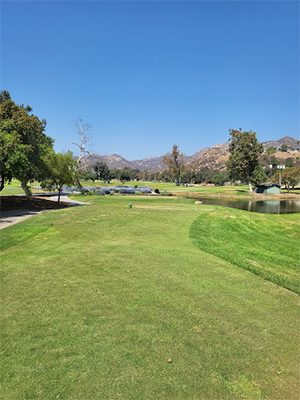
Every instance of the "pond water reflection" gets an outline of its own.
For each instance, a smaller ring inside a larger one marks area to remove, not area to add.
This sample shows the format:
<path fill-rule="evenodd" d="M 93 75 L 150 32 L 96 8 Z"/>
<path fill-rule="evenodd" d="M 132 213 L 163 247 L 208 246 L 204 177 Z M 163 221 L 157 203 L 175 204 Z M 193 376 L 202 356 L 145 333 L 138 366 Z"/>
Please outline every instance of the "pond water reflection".
<path fill-rule="evenodd" d="M 252 212 L 275 214 L 300 213 L 300 200 L 238 200 L 203 198 L 197 198 L 205 204 L 212 205 L 216 205 L 234 208 L 245 210 Z"/>

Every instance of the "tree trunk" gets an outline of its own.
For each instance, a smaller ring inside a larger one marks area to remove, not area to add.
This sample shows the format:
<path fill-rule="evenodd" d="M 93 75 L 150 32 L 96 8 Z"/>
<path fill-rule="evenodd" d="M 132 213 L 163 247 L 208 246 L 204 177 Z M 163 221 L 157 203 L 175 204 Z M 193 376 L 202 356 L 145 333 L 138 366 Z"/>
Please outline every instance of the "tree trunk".
<path fill-rule="evenodd" d="M 5 181 L 3 177 L 1 177 L 1 179 L 0 183 L 1 181 L 0 186 L 0 190 L 1 192 L 4 188 Z"/>
<path fill-rule="evenodd" d="M 251 193 L 253 192 L 252 185 L 250 181 L 249 183 L 249 189 Z"/>
<path fill-rule="evenodd" d="M 26 196 L 30 196 L 31 194 L 29 190 L 28 189 L 27 185 L 28 181 L 22 181 L 21 184 L 21 186 L 24 191 Z"/>
<path fill-rule="evenodd" d="M 60 204 L 60 200 L 62 187 L 60 186 L 59 185 L 58 192 L 58 204 Z"/>
<path fill-rule="evenodd" d="M 75 177 L 75 181 L 76 185 L 81 193 L 81 194 L 85 194 L 85 190 L 81 184 L 78 177 L 76 175 Z"/>

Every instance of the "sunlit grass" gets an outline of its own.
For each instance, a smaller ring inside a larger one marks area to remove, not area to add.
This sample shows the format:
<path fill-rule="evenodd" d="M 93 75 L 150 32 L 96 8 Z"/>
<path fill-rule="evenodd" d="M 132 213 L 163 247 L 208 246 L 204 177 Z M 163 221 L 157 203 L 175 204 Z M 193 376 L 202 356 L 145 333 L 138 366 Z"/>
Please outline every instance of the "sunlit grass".
<path fill-rule="evenodd" d="M 89 200 L 93 205 L 42 214 L 1 231 L 1 238 L 11 245 L 1 252 L 1 288 L 2 310 L 1 335 L 1 375 L 2 381 L 1 398 L 6 399 L 158 399 L 295 399 L 299 397 L 298 298 L 295 294 L 238 267 L 232 263 L 200 249 L 190 238 L 190 229 L 194 222 L 214 212 L 222 218 L 223 214 L 214 206 L 194 205 L 191 199 L 171 197 L 119 196 L 96 197 L 90 195 Z M 293 216 L 262 216 L 254 221 L 264 234 L 276 220 L 276 231 L 294 226 Z M 243 241 L 243 235 L 248 233 L 249 226 L 242 223 L 237 244 Z M 237 214 L 233 209 L 225 214 L 229 225 Z M 257 229 L 257 240 L 263 242 L 269 238 Z M 286 241 L 285 248 L 287 254 L 294 249 Z M 173 363 L 166 362 L 170 356 Z M 86 200 L 82 195 L 76 198 Z"/>
<path fill-rule="evenodd" d="M 96 182 L 88 181 L 87 182 L 83 181 L 81 182 L 83 186 L 92 187 L 102 187 L 127 186 L 132 186 L 149 187 L 153 190 L 158 189 L 162 193 L 166 192 L 171 193 L 177 193 L 181 194 L 190 193 L 199 193 L 205 195 L 217 195 L 221 194 L 230 195 L 244 195 L 248 194 L 249 187 L 244 185 L 236 186 L 225 186 L 215 187 L 212 185 L 198 185 L 198 184 L 185 187 L 183 185 L 177 186 L 173 183 L 167 182 L 155 182 L 131 181 L 123 183 L 117 180 L 113 180 L 109 183 L 105 183 L 101 181 L 94 181 Z"/>
<path fill-rule="evenodd" d="M 21 182 L 17 180 L 13 180 L 9 183 L 6 183 L 4 189 L 0 192 L 0 196 L 3 195 L 7 196 L 8 195 L 24 195 L 24 191 L 21 187 Z M 36 193 L 40 193 L 41 191 L 36 189 L 33 185 L 29 185 L 31 186 L 31 190 L 33 194 Z M 36 185 L 38 184 L 37 182 Z"/>
<path fill-rule="evenodd" d="M 300 253 L 299 243 L 300 239 L 299 215 L 272 215 L 246 212 L 217 206 L 213 212 L 202 213 L 200 217 L 192 224 L 190 234 L 193 241 L 200 249 L 217 256 L 233 264 L 248 270 L 262 277 L 295 292 L 300 293 L 299 265 Z"/>

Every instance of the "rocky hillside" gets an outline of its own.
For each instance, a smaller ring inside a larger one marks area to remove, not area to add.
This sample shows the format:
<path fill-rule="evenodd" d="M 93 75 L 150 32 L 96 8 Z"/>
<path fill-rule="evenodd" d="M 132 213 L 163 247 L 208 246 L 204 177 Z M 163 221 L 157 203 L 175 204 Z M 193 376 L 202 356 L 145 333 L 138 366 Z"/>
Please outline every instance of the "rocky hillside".
<path fill-rule="evenodd" d="M 185 156 L 184 160 L 187 169 L 195 169 L 196 171 L 203 167 L 207 167 L 211 169 L 216 169 L 221 171 L 225 169 L 225 164 L 229 156 L 229 143 L 225 142 L 206 148 L 200 150 L 190 156 Z M 96 154 L 82 161 L 87 165 L 91 165 L 98 161 L 106 163 L 110 169 L 121 169 L 127 166 L 133 169 L 137 169 L 141 171 L 160 171 L 166 168 L 166 166 L 163 162 L 163 157 L 170 154 L 168 153 L 159 157 L 152 157 L 140 160 L 129 161 L 117 154 L 115 154 L 100 156 Z M 279 149 L 282 144 L 285 144 L 293 149 L 286 152 L 281 152 L 278 150 L 274 155 L 279 159 L 281 158 L 285 159 L 290 157 L 292 158 L 296 158 L 300 156 L 300 145 L 298 140 L 287 136 L 278 140 L 264 142 L 262 143 L 265 149 L 272 146 Z"/>
<path fill-rule="evenodd" d="M 272 146 L 276 148 L 280 148 L 282 144 L 284 144 L 292 148 L 292 149 L 299 150 L 300 152 L 300 141 L 296 139 L 292 138 L 288 136 L 285 136 L 285 137 L 276 141 L 267 141 L 262 143 L 265 149 Z"/>
<path fill-rule="evenodd" d="M 131 162 L 134 166 L 142 172 L 148 170 L 161 170 L 165 169 L 165 165 L 163 162 L 163 157 L 169 154 L 166 154 L 159 157 L 152 157 L 140 160 L 135 160 Z"/>
<path fill-rule="evenodd" d="M 204 150 L 200 150 L 198 158 L 194 158 L 186 164 L 186 168 L 190 170 L 195 169 L 196 171 L 203 167 L 207 167 L 211 169 L 215 169 L 221 171 L 226 169 L 226 162 L 229 156 L 229 142 L 216 145 Z M 274 156 L 278 159 L 282 159 L 283 161 L 288 158 L 291 158 L 295 160 L 295 164 L 299 162 L 300 154 L 300 145 L 298 140 L 287 136 L 283 138 L 275 141 L 261 142 L 265 150 L 269 147 L 274 146 L 277 150 Z M 284 144 L 290 147 L 287 152 L 280 151 L 281 144 Z"/>
<path fill-rule="evenodd" d="M 199 152 L 198 153 L 197 157 L 195 157 L 185 165 L 188 170 L 193 170 L 197 171 L 203 167 L 207 167 L 211 169 L 215 169 L 221 171 L 227 168 L 225 164 L 228 159 L 229 155 L 228 149 L 229 145 L 228 143 L 223 143 L 216 145 Z"/>
<path fill-rule="evenodd" d="M 102 156 L 95 154 L 92 155 L 88 157 L 84 157 L 82 160 L 82 164 L 85 166 L 93 165 L 97 162 L 104 162 L 108 165 L 109 169 L 122 169 L 128 166 L 129 167 L 133 169 L 137 168 L 136 167 L 134 163 L 127 160 L 121 156 L 117 154 L 106 155 Z"/>

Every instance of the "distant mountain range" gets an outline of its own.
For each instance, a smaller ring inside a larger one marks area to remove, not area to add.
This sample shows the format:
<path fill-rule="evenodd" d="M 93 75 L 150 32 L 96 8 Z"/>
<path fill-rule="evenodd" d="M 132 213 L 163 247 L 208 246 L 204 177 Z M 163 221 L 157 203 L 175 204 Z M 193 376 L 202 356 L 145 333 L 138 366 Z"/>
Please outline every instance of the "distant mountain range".
<path fill-rule="evenodd" d="M 95 154 L 82 160 L 85 165 L 90 165 L 99 162 L 104 162 L 108 165 L 109 169 L 121 169 L 128 166 L 132 169 L 137 169 L 142 172 L 147 170 L 150 171 L 160 171 L 166 169 L 166 166 L 163 162 L 163 157 L 168 155 L 171 153 L 167 153 L 159 157 L 153 157 L 137 160 L 129 161 L 117 154 L 106 155 L 102 156 Z M 184 156 L 184 161 L 187 169 L 193 169 L 198 170 L 203 167 L 208 167 L 212 169 L 225 170 L 225 162 L 227 161 L 229 154 L 228 147 L 229 149 L 229 143 L 225 142 L 206 148 L 200 150 L 190 156 Z M 299 140 L 287 136 L 281 139 L 272 141 L 262 142 L 265 149 L 272 146 L 279 149 L 282 144 L 285 144 L 296 150 L 294 155 L 290 153 L 281 153 L 277 155 L 284 158 L 296 156 L 296 153 L 300 152 L 300 147 Z"/>

